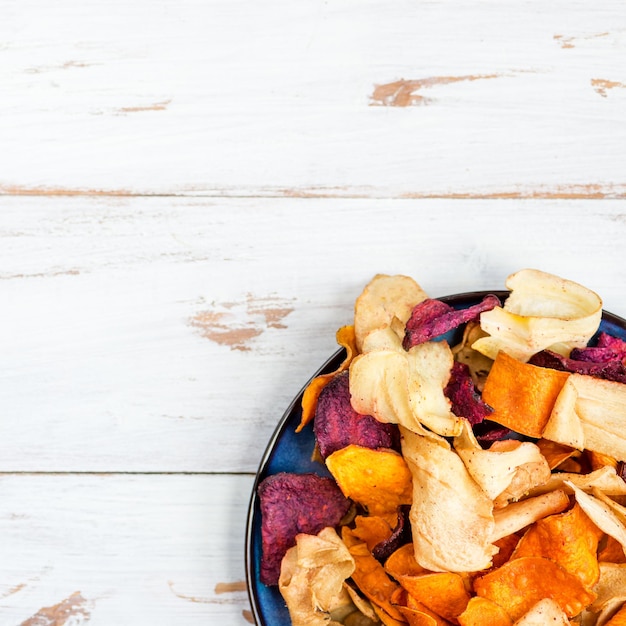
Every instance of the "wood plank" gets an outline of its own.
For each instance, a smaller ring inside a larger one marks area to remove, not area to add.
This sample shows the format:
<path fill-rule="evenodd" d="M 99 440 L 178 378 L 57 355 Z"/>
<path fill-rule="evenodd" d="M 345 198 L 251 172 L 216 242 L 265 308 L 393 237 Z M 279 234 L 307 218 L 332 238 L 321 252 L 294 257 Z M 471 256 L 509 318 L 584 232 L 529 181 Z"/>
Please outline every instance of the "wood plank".
<path fill-rule="evenodd" d="M 103 476 L 75 475 L 2 475 L 0 479 L 0 535 L 2 539 L 2 581 L 0 585 L 0 611 L 2 624 L 88 624 L 95 626 L 115 624 L 187 625 L 214 624 L 241 626 L 249 623 L 249 605 L 244 583 L 244 531 L 252 476 Z"/>
<path fill-rule="evenodd" d="M 588 198 L 626 198 L 625 158 L 626 134 L 626 18 L 621 0 L 558 0 L 549 4 L 526 0 L 471 2 L 390 3 L 379 0 L 336 2 L 266 0 L 252 4 L 246 0 L 114 2 L 65 0 L 53 4 L 32 0 L 7 11 L 0 25 L 0 73 L 4 95 L 0 103 L 0 143 L 3 147 L 0 194 L 91 195 L 175 194 L 229 196 Z"/>
<path fill-rule="evenodd" d="M 286 407 L 312 374 L 336 350 L 335 329 L 351 321 L 354 299 L 376 272 L 411 274 L 433 297 L 476 289 L 503 288 L 506 275 L 524 267 L 536 267 L 582 282 L 602 295 L 607 309 L 626 315 L 623 242 L 626 236 L 625 201 L 495 201 L 252 199 L 119 198 L 3 198 L 0 216 L 0 405 L 4 408 L 0 428 L 0 471 L 108 471 L 255 472 L 267 441 Z"/>

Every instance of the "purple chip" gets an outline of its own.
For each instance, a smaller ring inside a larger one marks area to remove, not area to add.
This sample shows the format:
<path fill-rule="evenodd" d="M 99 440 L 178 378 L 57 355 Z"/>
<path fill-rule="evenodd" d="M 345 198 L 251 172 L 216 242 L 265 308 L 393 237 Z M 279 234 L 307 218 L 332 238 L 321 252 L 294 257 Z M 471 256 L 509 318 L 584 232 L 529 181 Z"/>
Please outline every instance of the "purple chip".
<path fill-rule="evenodd" d="M 372 555 L 381 562 L 385 561 L 398 549 L 403 545 L 412 541 L 412 533 L 409 519 L 410 505 L 402 505 L 398 510 L 398 521 L 389 538 L 378 543 L 372 550 Z"/>
<path fill-rule="evenodd" d="M 489 311 L 501 304 L 497 296 L 491 294 L 484 297 L 481 302 L 465 309 L 458 310 L 439 300 L 427 299 L 417 304 L 413 309 L 410 317 L 405 326 L 405 334 L 402 346 L 407 350 L 416 345 L 422 344 L 458 327 L 462 324 L 478 318 L 482 312 Z"/>
<path fill-rule="evenodd" d="M 483 401 L 480 395 L 475 388 L 474 383 L 471 377 L 469 366 L 465 363 L 455 362 L 451 371 L 451 375 L 447 385 L 444 390 L 444 395 L 451 401 L 451 409 L 454 414 L 460 417 L 464 417 L 473 425 L 479 424 L 493 413 L 493 409 Z"/>
<path fill-rule="evenodd" d="M 301 533 L 317 535 L 325 527 L 337 527 L 350 508 L 352 502 L 345 497 L 333 479 L 312 473 L 300 474 L 283 472 L 266 477 L 259 485 L 257 491 L 260 501 L 261 521 L 262 555 L 260 567 L 260 580 L 267 585 L 276 585 L 279 581 L 281 562 L 288 549 L 295 545 L 295 537 Z"/>
<path fill-rule="evenodd" d="M 622 383 L 626 383 L 626 367 L 620 359 L 601 362 L 596 362 L 589 360 L 569 358 L 548 350 L 544 350 L 532 356 L 528 362 L 532 365 L 591 376 L 602 379 Z"/>
<path fill-rule="evenodd" d="M 349 445 L 354 444 L 373 449 L 382 448 L 398 449 L 399 443 L 399 434 L 398 427 L 394 424 L 381 423 L 372 416 L 359 414 L 353 409 L 350 401 L 349 374 L 347 370 L 335 376 L 323 389 L 318 399 L 314 422 L 314 430 L 320 454 L 324 459 L 332 453 Z"/>

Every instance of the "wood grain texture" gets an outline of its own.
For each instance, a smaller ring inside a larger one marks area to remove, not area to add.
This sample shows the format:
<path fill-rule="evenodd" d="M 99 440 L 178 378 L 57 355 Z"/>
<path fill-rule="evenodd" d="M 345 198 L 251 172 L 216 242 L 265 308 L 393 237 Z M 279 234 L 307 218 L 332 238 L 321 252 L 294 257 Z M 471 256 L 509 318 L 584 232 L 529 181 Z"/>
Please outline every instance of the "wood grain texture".
<path fill-rule="evenodd" d="M 626 315 L 624 248 L 626 209 L 625 201 L 419 200 L 240 199 L 126 198 L 4 198 L 0 221 L 0 329 L 0 402 L 4 416 L 0 424 L 0 471 L 79 471 L 254 472 L 266 443 L 291 399 L 336 348 L 335 329 L 351 321 L 354 301 L 367 281 L 377 272 L 411 274 L 433 297 L 477 289 L 503 289 L 506 275 L 524 267 L 537 267 L 581 282 L 600 293 L 608 310 Z"/>
<path fill-rule="evenodd" d="M 5 12 L 0 29 L 0 75 L 4 95 L 0 104 L 0 141 L 4 156 L 0 176 L 0 193 L 16 195 L 95 195 L 174 194 L 219 196 L 456 197 L 625 198 L 626 182 L 623 165 L 626 140 L 626 17 L 621 0 L 599 0 L 592 5 L 582 0 L 487 2 L 409 2 L 304 0 L 296 5 L 286 0 L 140 1 L 65 0 L 51 4 L 32 0 Z"/>
<path fill-rule="evenodd" d="M 2 539 L 2 581 L 0 585 L 0 624 L 6 626 L 76 626 L 87 623 L 91 626 L 143 624 L 170 626 L 174 624 L 222 624 L 228 626 L 247 626 L 249 605 L 244 583 L 244 535 L 246 514 L 252 483 L 251 476 L 77 476 L 77 475 L 0 475 L 0 535 Z"/>

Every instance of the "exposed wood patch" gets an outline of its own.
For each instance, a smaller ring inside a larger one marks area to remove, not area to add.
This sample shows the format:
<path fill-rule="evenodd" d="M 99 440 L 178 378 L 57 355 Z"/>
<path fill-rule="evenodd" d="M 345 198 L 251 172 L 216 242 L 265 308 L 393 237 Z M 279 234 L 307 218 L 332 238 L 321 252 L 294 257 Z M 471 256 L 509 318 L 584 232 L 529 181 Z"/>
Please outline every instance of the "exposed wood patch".
<path fill-rule="evenodd" d="M 0 274 L 0 280 L 22 279 L 35 278 L 44 278 L 62 276 L 72 276 L 79 275 L 80 271 L 77 269 L 71 268 L 73 269 L 55 271 L 49 272 L 43 272 L 28 274 Z"/>
<path fill-rule="evenodd" d="M 90 603 L 77 591 L 67 598 L 55 605 L 42 608 L 35 614 L 19 625 L 22 626 L 63 626 L 66 624 L 74 626 L 88 622 L 91 616 L 88 607 Z"/>
<path fill-rule="evenodd" d="M 161 111 L 166 110 L 168 106 L 171 102 L 171 99 L 163 101 L 147 105 L 135 106 L 124 107 L 117 109 L 117 113 L 125 114 L 130 113 L 142 112 L 149 111 Z"/>
<path fill-rule="evenodd" d="M 218 594 L 238 592 L 245 591 L 247 590 L 247 585 L 245 581 L 237 581 L 233 582 L 220 582 L 215 585 L 215 593 Z"/>
<path fill-rule="evenodd" d="M 251 624 L 255 624 L 254 618 L 251 611 L 247 610 L 242 610 L 242 614 L 244 618 L 247 622 Z"/>
<path fill-rule="evenodd" d="M 233 350 L 250 351 L 250 341 L 257 337 L 270 328 L 276 329 L 287 328 L 282 320 L 294 310 L 290 302 L 274 296 L 263 297 L 257 298 L 249 294 L 244 302 L 231 302 L 214 305 L 213 309 L 199 311 L 189 319 L 189 324 L 198 329 L 202 336 L 218 344 L 228 346 Z"/>
<path fill-rule="evenodd" d="M 553 37 L 559 44 L 563 49 L 570 49 L 574 48 L 582 41 L 587 41 L 595 39 L 602 38 L 609 36 L 610 32 L 603 32 L 599 33 L 581 36 L 565 36 L 561 34 L 555 34 Z"/>
<path fill-rule="evenodd" d="M 16 185 L 0 185 L 0 195 L 25 196 L 69 196 L 71 197 L 78 196 L 128 197 L 138 195 L 128 190 L 119 190 L 67 188 L 39 186 L 35 187 L 28 187 Z"/>
<path fill-rule="evenodd" d="M 594 89 L 597 93 L 603 97 L 607 98 L 607 92 L 612 89 L 618 88 L 622 89 L 626 88 L 626 83 L 604 79 L 591 79 L 591 84 Z"/>
<path fill-rule="evenodd" d="M 211 603 L 211 600 L 204 598 L 184 594 L 176 590 L 172 581 L 168 581 L 168 585 L 170 589 L 175 596 L 179 598 L 190 602 L 197 603 L 207 604 Z"/>
<path fill-rule="evenodd" d="M 454 76 L 439 76 L 408 80 L 402 79 L 388 83 L 376 85 L 371 96 L 371 106 L 389 106 L 402 107 L 426 104 L 428 99 L 420 93 L 421 90 L 430 88 L 439 85 L 461 82 L 469 82 L 499 78 L 503 74 L 476 74 L 478 75 Z"/>
<path fill-rule="evenodd" d="M 5 592 L 1 594 L 0 593 L 0 598 L 5 598 L 16 593 L 17 593 L 23 589 L 27 586 L 27 583 L 20 583 L 16 585 L 15 585 L 10 588 Z"/>

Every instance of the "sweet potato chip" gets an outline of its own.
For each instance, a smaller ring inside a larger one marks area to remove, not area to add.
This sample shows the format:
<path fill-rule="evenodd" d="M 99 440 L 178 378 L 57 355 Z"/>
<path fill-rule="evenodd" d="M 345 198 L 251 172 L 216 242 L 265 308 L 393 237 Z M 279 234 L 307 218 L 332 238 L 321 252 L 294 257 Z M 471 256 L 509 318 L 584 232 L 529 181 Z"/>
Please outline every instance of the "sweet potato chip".
<path fill-rule="evenodd" d="M 605 623 L 605 626 L 626 626 L 626 604 L 623 604 L 621 608 Z"/>
<path fill-rule="evenodd" d="M 498 550 L 491 542 L 495 526 L 492 501 L 470 476 L 461 460 L 445 440 L 434 441 L 401 428 L 403 454 L 413 476 L 413 503 L 410 514 L 416 560 L 421 566 L 432 571 L 468 572 L 481 570 L 490 566 L 492 557 Z"/>
<path fill-rule="evenodd" d="M 355 305 L 354 324 L 357 349 L 361 350 L 363 342 L 368 333 L 376 329 L 389 325 L 394 318 L 398 319 L 404 325 L 409 318 L 414 306 L 428 297 L 426 293 L 411 277 L 400 275 L 392 275 L 378 274 L 368 283 L 356 300 Z"/>
<path fill-rule="evenodd" d="M 561 608 L 558 603 L 550 598 L 546 598 L 536 603 L 525 615 L 515 622 L 514 626 L 545 626 L 548 624 L 551 626 L 569 626 L 570 622 L 566 613 Z"/>
<path fill-rule="evenodd" d="M 569 573 L 557 563 L 546 558 L 530 556 L 511 560 L 499 568 L 488 573 L 474 581 L 474 589 L 477 595 L 488 598 L 503 607 L 514 621 L 520 618 L 531 609 L 536 603 L 545 598 L 552 598 L 569 617 L 575 617 L 596 598 L 595 594 L 587 590 L 578 578 Z"/>
<path fill-rule="evenodd" d="M 519 542 L 511 558 L 518 558 L 526 556 L 540 556 L 551 559 L 559 564 L 568 572 L 578 577 L 585 586 L 590 588 L 597 582 L 599 575 L 599 569 L 597 555 L 598 543 L 603 534 L 584 512 L 579 505 L 575 504 L 572 508 L 562 513 L 543 518 L 532 525 Z"/>
<path fill-rule="evenodd" d="M 411 474 L 404 458 L 398 452 L 383 449 L 375 450 L 355 445 L 350 445 L 331 454 L 326 460 L 326 465 L 345 496 L 366 507 L 370 514 L 395 513 L 399 506 L 412 503 L 412 491 Z"/>
<path fill-rule="evenodd" d="M 407 543 L 392 554 L 384 563 L 384 568 L 394 579 L 398 580 L 400 576 L 407 575 L 415 575 L 424 573 L 426 571 L 423 567 L 419 565 L 415 559 L 415 551 L 412 543 Z"/>
<path fill-rule="evenodd" d="M 546 439 L 541 439 L 537 440 L 536 444 L 548 463 L 551 470 L 559 467 L 564 461 L 580 453 L 574 448 Z"/>
<path fill-rule="evenodd" d="M 394 619 L 402 621 L 402 616 L 391 602 L 392 593 L 400 586 L 388 576 L 383 567 L 372 555 L 365 544 L 345 525 L 342 529 L 342 538 L 355 562 L 355 568 L 352 579 L 361 592 L 375 605 L 383 610 Z"/>
<path fill-rule="evenodd" d="M 494 360 L 501 350 L 521 361 L 527 361 L 533 354 L 548 348 L 560 354 L 569 354 L 572 348 L 585 347 L 599 327 L 602 313 L 602 302 L 599 296 L 590 290 L 572 281 L 566 280 L 545 272 L 526 268 L 508 277 L 505 285 L 512 291 L 504 305 L 481 314 L 481 327 L 489 336 L 478 339 L 472 347 Z"/>
<path fill-rule="evenodd" d="M 336 342 L 346 350 L 346 356 L 344 360 L 334 372 L 317 376 L 312 380 L 304 391 L 301 403 L 302 409 L 301 420 L 295 432 L 300 432 L 315 416 L 318 399 L 321 392 L 328 382 L 332 380 L 336 374 L 346 370 L 357 353 L 354 326 L 344 326 L 339 328 L 336 334 Z"/>
<path fill-rule="evenodd" d="M 370 552 L 373 552 L 376 546 L 381 542 L 389 539 L 393 531 L 386 519 L 380 516 L 369 516 L 357 515 L 354 520 L 355 526 L 352 531 L 361 541 L 365 542 Z"/>
<path fill-rule="evenodd" d="M 564 372 L 539 367 L 522 362 L 501 351 L 497 356 L 486 380 L 483 392 L 483 400 L 494 409 L 489 419 L 524 435 L 540 438 L 549 419 L 557 397 L 570 375 Z"/>
<path fill-rule="evenodd" d="M 598 562 L 622 563 L 626 563 L 626 553 L 623 546 L 614 538 L 610 536 L 607 536 L 605 544 L 598 553 Z"/>
<path fill-rule="evenodd" d="M 513 622 L 505 610 L 500 606 L 491 600 L 480 596 L 474 596 L 469 601 L 463 613 L 458 616 L 458 623 L 462 626 L 512 626 Z"/>
<path fill-rule="evenodd" d="M 419 602 L 436 614 L 449 621 L 457 622 L 458 616 L 466 609 L 470 596 L 465 587 L 464 580 L 459 574 L 450 572 L 440 572 L 438 573 L 426 573 L 415 575 L 403 575 L 399 577 L 398 581 L 407 592 Z"/>

